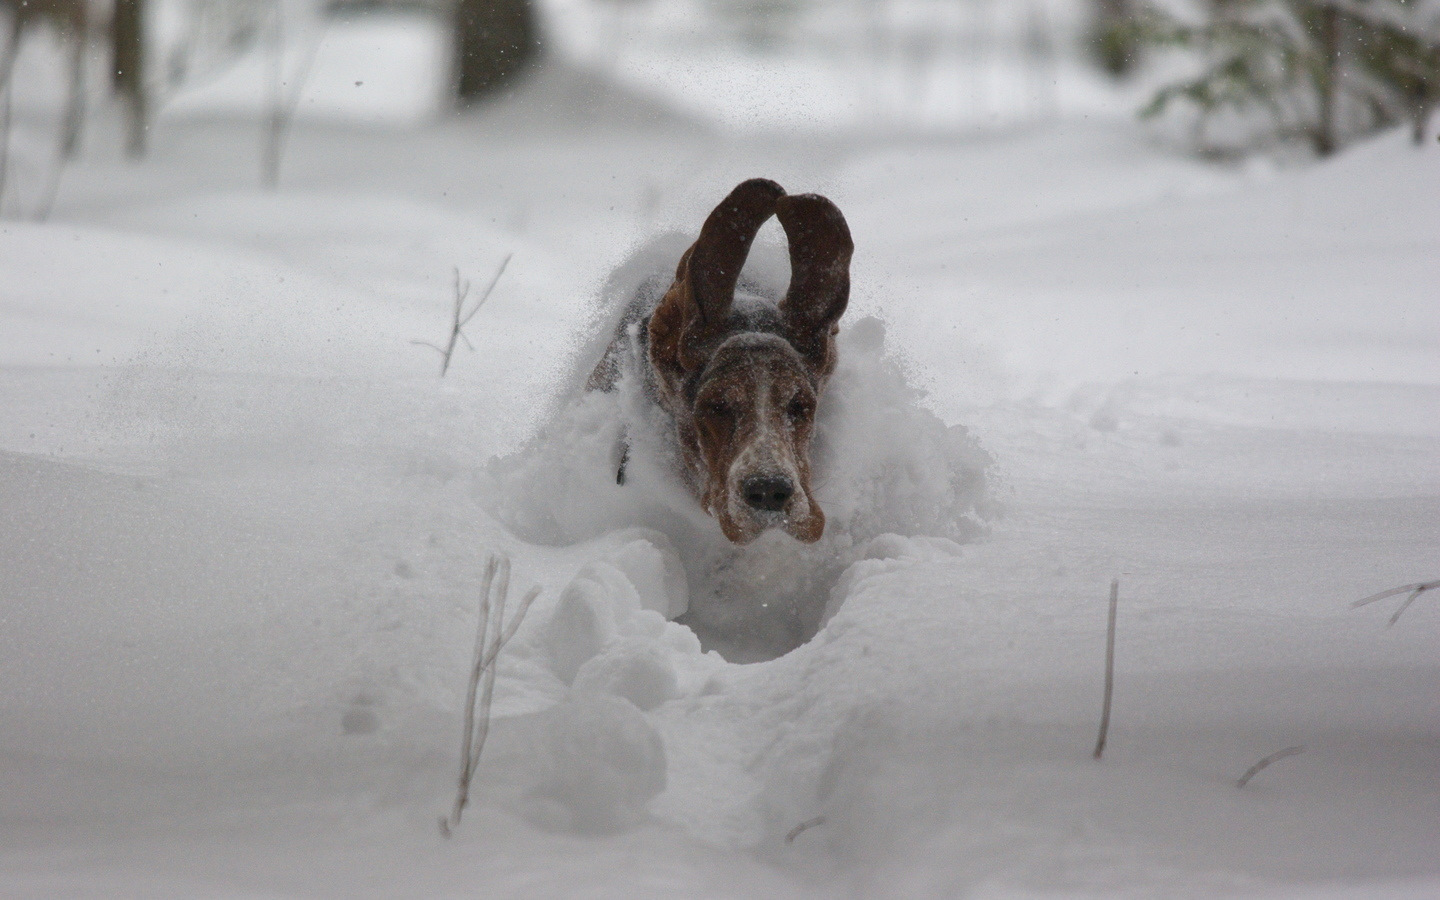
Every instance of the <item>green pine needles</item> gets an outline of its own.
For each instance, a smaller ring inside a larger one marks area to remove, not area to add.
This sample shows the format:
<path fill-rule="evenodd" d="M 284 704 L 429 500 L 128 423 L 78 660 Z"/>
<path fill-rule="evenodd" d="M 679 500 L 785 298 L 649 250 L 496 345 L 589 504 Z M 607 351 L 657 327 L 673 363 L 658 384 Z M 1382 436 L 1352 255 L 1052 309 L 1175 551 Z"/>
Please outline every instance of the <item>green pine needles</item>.
<path fill-rule="evenodd" d="M 1202 151 L 1227 142 L 1249 147 L 1280 141 L 1306 141 L 1319 156 L 1331 154 L 1352 139 L 1402 123 L 1409 123 L 1417 143 L 1423 138 L 1427 120 L 1440 102 L 1440 0 L 1209 0 L 1200 14 L 1189 16 L 1151 2 L 1116 27 L 1129 31 L 1125 38 L 1141 47 L 1176 49 L 1192 57 L 1199 71 L 1161 89 L 1141 113 L 1154 118 L 1176 107 L 1189 106 L 1196 114 L 1196 141 Z"/>

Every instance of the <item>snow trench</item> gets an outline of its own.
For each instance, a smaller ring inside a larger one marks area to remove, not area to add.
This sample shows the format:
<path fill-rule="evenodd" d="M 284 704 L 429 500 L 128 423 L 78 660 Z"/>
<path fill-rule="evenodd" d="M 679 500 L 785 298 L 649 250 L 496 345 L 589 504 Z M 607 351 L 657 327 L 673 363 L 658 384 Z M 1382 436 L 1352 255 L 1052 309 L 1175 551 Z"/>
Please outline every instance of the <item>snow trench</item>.
<path fill-rule="evenodd" d="M 871 576 L 893 570 L 890 560 L 947 559 L 984 534 L 991 507 L 986 490 L 992 459 L 963 425 L 947 425 L 926 408 L 901 359 L 887 349 L 884 323 L 869 316 L 846 324 L 839 335 L 839 364 L 820 402 L 812 451 L 815 489 L 828 523 L 821 541 L 807 546 L 775 531 L 742 548 L 728 542 L 685 485 L 666 416 L 649 401 L 631 372 L 612 393 L 582 391 L 587 357 L 582 353 L 568 394 L 533 440 L 512 454 L 492 460 L 475 485 L 474 497 L 516 538 L 515 557 L 560 553 L 576 574 L 560 592 L 540 599 L 508 655 L 497 710 L 531 709 L 497 727 L 487 783 L 507 785 L 501 803 L 546 827 L 606 832 L 642 820 L 646 806 L 667 787 L 667 769 L 682 769 L 694 783 L 672 786 L 672 819 L 731 823 L 703 836 L 739 846 L 758 840 L 763 791 L 723 785 L 735 771 L 695 742 L 704 725 L 666 716 L 746 670 L 758 675 L 778 665 L 797 640 L 776 623 L 797 607 L 824 609 L 813 645 L 825 644 L 830 622 Z M 775 696 L 778 713 L 759 716 L 768 728 L 783 723 L 796 696 L 825 691 L 824 682 L 807 683 L 803 661 L 770 673 L 788 686 Z M 723 634 L 685 627 L 686 612 L 703 602 L 736 627 Z M 631 447 L 624 485 L 615 479 L 622 429 Z M 726 796 L 718 805 L 693 801 L 710 792 Z M 541 697 L 561 702 L 534 713 Z M 824 754 L 809 760 L 818 778 Z M 662 742 L 656 717 L 669 721 Z M 837 713 L 836 728 L 855 712 Z"/>

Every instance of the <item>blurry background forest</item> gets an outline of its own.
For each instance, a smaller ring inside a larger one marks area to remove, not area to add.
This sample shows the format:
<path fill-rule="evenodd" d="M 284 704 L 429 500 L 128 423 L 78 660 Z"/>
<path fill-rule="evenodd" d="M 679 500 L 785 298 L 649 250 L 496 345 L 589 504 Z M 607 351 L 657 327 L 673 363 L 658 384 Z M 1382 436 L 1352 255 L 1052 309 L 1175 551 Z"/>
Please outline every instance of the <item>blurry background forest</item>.
<path fill-rule="evenodd" d="M 48 209 L 57 165 L 41 148 L 52 144 L 59 163 L 80 153 L 87 120 L 95 119 L 99 145 L 117 143 L 141 157 L 152 130 L 188 116 L 249 114 L 264 128 L 262 178 L 276 181 L 288 127 L 296 117 L 397 125 L 423 123 L 511 90 L 536 70 L 572 66 L 727 127 L 866 131 L 878 126 L 946 131 L 1007 128 L 1036 121 L 1141 108 L 1152 117 L 1176 111 L 1193 150 L 1230 154 L 1300 139 L 1324 155 L 1356 135 L 1408 121 L 1418 141 L 1440 96 L 1440 10 L 1431 0 L 502 0 L 4 0 L 0 180 L 12 215 L 25 206 L 15 192 L 30 190 L 32 211 Z"/>

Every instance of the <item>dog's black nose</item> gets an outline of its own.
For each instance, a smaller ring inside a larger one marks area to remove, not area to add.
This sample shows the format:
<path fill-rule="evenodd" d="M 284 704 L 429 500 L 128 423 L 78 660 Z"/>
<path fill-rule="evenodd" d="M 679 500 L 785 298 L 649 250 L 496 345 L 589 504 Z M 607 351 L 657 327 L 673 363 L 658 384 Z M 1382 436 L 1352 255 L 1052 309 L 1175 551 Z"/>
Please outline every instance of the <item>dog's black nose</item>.
<path fill-rule="evenodd" d="M 742 484 L 743 495 L 747 504 L 754 509 L 771 512 L 783 511 L 794 493 L 794 485 L 790 478 L 783 476 L 761 475 L 747 478 Z"/>

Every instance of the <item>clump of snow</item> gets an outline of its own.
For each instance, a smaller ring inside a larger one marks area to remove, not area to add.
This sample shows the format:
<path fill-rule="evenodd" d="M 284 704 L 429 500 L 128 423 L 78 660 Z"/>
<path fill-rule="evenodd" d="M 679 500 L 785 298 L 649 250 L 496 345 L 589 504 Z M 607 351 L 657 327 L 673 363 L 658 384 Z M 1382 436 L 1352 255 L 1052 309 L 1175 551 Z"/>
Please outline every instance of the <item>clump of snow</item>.
<path fill-rule="evenodd" d="M 635 637 L 668 643 L 683 651 L 698 650 L 698 644 L 681 628 L 666 620 L 684 611 L 685 585 L 679 563 L 667 540 L 660 533 L 631 529 L 620 533 L 624 544 L 617 551 L 605 552 L 592 546 L 579 549 L 580 557 L 588 560 L 560 594 L 551 611 L 540 639 L 555 676 L 568 685 L 589 661 L 617 639 Z M 678 597 L 682 606 L 672 606 Z"/>
<path fill-rule="evenodd" d="M 967 542 L 984 534 L 984 520 L 992 513 L 986 476 L 994 460 L 964 425 L 947 425 L 923 405 L 924 394 L 908 382 L 902 359 L 887 350 L 884 322 L 875 317 L 864 317 L 843 330 L 839 341 L 841 361 L 827 391 L 817 425 L 814 452 L 819 496 L 829 522 L 835 523 L 844 543 L 856 544 L 885 533 L 932 536 Z"/>
<path fill-rule="evenodd" d="M 624 698 L 643 710 L 648 711 L 678 695 L 679 687 L 675 667 L 663 650 L 642 638 L 634 637 L 614 641 L 580 667 L 574 679 L 573 688 L 580 694 L 608 694 Z"/>
<path fill-rule="evenodd" d="M 560 702 L 547 710 L 510 723 L 509 743 L 481 773 L 481 779 L 502 780 L 508 804 L 534 824 L 547 829 L 593 833 L 613 832 L 633 827 L 645 818 L 647 804 L 666 787 L 666 752 L 660 734 L 633 702 L 613 695 L 590 694 Z"/>

